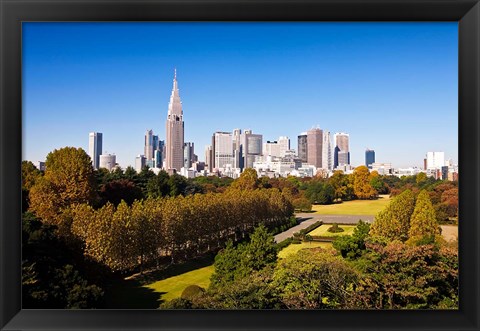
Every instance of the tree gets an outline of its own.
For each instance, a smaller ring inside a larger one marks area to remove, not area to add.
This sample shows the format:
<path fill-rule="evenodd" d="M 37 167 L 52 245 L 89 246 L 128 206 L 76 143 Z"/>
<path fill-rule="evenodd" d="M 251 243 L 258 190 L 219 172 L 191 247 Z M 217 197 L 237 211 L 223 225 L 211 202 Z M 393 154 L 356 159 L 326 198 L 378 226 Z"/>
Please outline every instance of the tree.
<path fill-rule="evenodd" d="M 253 190 L 258 188 L 260 183 L 256 170 L 252 168 L 246 168 L 242 173 L 238 179 L 234 180 L 231 186 L 231 187 L 235 189 L 248 190 Z"/>
<path fill-rule="evenodd" d="M 335 190 L 331 184 L 316 180 L 312 180 L 307 184 L 307 188 L 305 191 L 305 196 L 309 199 L 311 203 L 322 204 L 322 205 L 329 204 L 333 203 L 335 196 Z"/>
<path fill-rule="evenodd" d="M 338 251 L 339 251 L 343 258 L 351 259 L 355 259 L 361 256 L 365 252 L 366 248 L 366 239 L 368 236 L 370 229 L 370 225 L 367 223 L 360 220 L 353 232 L 352 236 L 346 235 L 338 236 L 333 243 L 333 247 Z"/>
<path fill-rule="evenodd" d="M 61 223 L 62 221 L 60 215 L 63 209 L 75 203 L 92 203 L 95 198 L 95 185 L 94 172 L 90 158 L 86 152 L 80 148 L 66 147 L 54 151 L 48 154 L 45 165 L 46 167 L 45 174 L 41 180 L 37 181 L 30 191 L 30 208 L 35 214 L 46 222 Z"/>
<path fill-rule="evenodd" d="M 170 187 L 170 196 L 174 197 L 175 196 L 182 195 L 180 194 L 185 195 L 185 188 L 186 190 L 188 184 L 186 180 L 183 176 L 177 174 L 173 174 L 168 180 L 168 183 Z"/>
<path fill-rule="evenodd" d="M 148 197 L 156 198 L 157 197 L 164 197 L 170 195 L 170 186 L 169 181 L 170 177 L 165 170 L 161 170 L 157 175 L 149 179 L 146 187 L 147 189 L 147 193 Z"/>
<path fill-rule="evenodd" d="M 28 161 L 22 161 L 22 212 L 26 212 L 29 208 L 30 201 L 29 198 L 29 194 L 30 190 L 34 185 L 38 179 L 42 177 L 41 171 L 36 168 L 32 162 Z"/>
<path fill-rule="evenodd" d="M 22 189 L 24 189 L 28 191 L 33 187 L 37 179 L 42 176 L 42 175 L 41 171 L 36 168 L 34 164 L 30 161 L 22 161 L 21 167 L 22 177 Z"/>
<path fill-rule="evenodd" d="M 416 201 L 415 208 L 410 221 L 409 238 L 412 239 L 426 237 L 432 237 L 436 236 L 440 234 L 440 229 L 437 223 L 436 218 L 435 211 L 428 194 L 427 190 L 422 190 L 419 194 Z"/>
<path fill-rule="evenodd" d="M 369 169 L 365 166 L 360 166 L 355 168 L 353 173 L 354 183 L 353 182 L 354 189 L 354 193 L 358 199 L 371 199 L 376 197 L 377 193 L 370 183 Z"/>
<path fill-rule="evenodd" d="M 358 283 L 356 290 L 357 308 L 378 309 L 424 309 L 447 308 L 458 308 L 458 252 L 454 249 L 446 247 L 439 248 L 434 245 L 410 246 L 397 241 L 385 245 L 370 245 L 368 253 L 362 256 L 358 264 L 363 266 L 363 274 Z"/>
<path fill-rule="evenodd" d="M 279 298 L 286 307 L 290 309 L 313 309 L 352 308 L 354 303 L 351 299 L 354 293 L 353 286 L 358 277 L 354 269 L 351 267 L 340 257 L 333 255 L 332 252 L 319 249 L 305 249 L 292 256 L 287 259 L 280 260 L 274 271 L 272 286 L 279 289 Z"/>
<path fill-rule="evenodd" d="M 412 191 L 407 189 L 399 195 L 393 198 L 387 206 L 375 216 L 375 220 L 371 228 L 370 232 L 372 236 L 380 236 L 385 238 L 390 241 L 395 240 L 405 241 L 409 238 L 410 220 L 415 207 L 415 198 Z"/>
<path fill-rule="evenodd" d="M 277 261 L 277 251 L 274 238 L 268 231 L 266 227 L 261 225 L 256 228 L 254 232 L 250 237 L 250 242 L 246 246 L 241 259 L 241 263 L 249 270 L 259 271 L 268 265 L 273 264 Z"/>
<path fill-rule="evenodd" d="M 214 265 L 215 271 L 211 278 L 212 287 L 224 287 L 236 280 L 243 278 L 255 271 L 259 271 L 270 265 L 274 265 L 277 260 L 277 251 L 273 236 L 267 230 L 262 224 L 255 229 L 254 233 L 250 236 L 250 242 L 246 244 L 241 244 L 234 248 L 232 241 L 228 242 L 226 247 L 216 256 Z"/>
<path fill-rule="evenodd" d="M 140 200 L 142 197 L 142 193 L 140 189 L 131 181 L 126 179 L 120 179 L 118 180 L 113 180 L 101 186 L 99 194 L 102 201 L 102 205 L 106 203 L 106 202 L 110 202 L 116 206 L 123 200 L 130 206 L 135 200 Z"/>

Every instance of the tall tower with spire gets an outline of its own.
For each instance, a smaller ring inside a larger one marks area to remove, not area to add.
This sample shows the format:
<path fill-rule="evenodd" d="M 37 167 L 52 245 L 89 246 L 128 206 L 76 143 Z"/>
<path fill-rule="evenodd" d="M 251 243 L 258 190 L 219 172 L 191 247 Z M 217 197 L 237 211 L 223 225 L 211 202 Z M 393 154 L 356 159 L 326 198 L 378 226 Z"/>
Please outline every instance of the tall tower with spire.
<path fill-rule="evenodd" d="M 182 105 L 179 94 L 176 71 L 175 68 L 173 83 L 173 87 L 168 108 L 168 112 L 166 124 L 166 161 L 165 166 L 167 171 L 175 169 L 178 173 L 183 166 L 184 162 L 184 127 Z"/>

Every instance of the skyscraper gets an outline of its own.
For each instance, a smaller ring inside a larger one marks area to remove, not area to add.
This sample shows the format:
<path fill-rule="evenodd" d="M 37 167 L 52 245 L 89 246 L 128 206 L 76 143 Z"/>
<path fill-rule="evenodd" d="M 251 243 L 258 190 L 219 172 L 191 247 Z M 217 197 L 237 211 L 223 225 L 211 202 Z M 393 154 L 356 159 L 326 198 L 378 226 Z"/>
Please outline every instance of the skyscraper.
<path fill-rule="evenodd" d="M 307 150 L 308 152 L 307 145 L 307 133 L 305 132 L 303 133 L 301 133 L 298 137 L 298 156 L 302 163 L 307 163 Z"/>
<path fill-rule="evenodd" d="M 228 132 L 215 132 L 212 138 L 213 168 L 224 168 L 228 165 L 233 168 L 233 160 L 234 162 L 233 153 L 233 146 L 232 133 Z"/>
<path fill-rule="evenodd" d="M 290 139 L 286 136 L 280 136 L 278 140 L 279 147 L 280 153 L 280 157 L 285 157 L 286 154 L 289 149 L 290 151 Z"/>
<path fill-rule="evenodd" d="M 329 131 L 325 130 L 323 132 L 323 136 L 322 157 L 322 168 L 326 170 L 332 170 L 333 166 L 332 153 L 331 139 L 331 135 Z"/>
<path fill-rule="evenodd" d="M 260 157 L 262 155 L 263 147 L 263 135 L 259 134 L 253 134 L 252 130 L 245 130 L 242 136 L 241 142 L 242 146 L 242 157 L 243 161 L 240 167 L 243 171 L 244 168 L 252 168 L 255 161 L 256 157 Z"/>
<path fill-rule="evenodd" d="M 334 136 L 335 145 L 334 154 L 334 163 L 333 167 L 335 168 L 339 166 L 340 165 L 346 165 L 350 164 L 349 140 L 349 134 L 345 133 L 335 133 Z"/>
<path fill-rule="evenodd" d="M 153 131 L 151 130 L 147 130 L 145 136 L 144 153 L 146 160 L 150 161 L 151 160 L 154 158 L 154 140 Z"/>
<path fill-rule="evenodd" d="M 373 163 L 375 163 L 375 151 L 367 148 L 365 152 L 365 165 L 369 168 L 371 168 Z"/>
<path fill-rule="evenodd" d="M 307 160 L 308 164 L 312 165 L 318 168 L 322 168 L 323 146 L 323 131 L 318 128 L 314 128 L 307 131 Z"/>
<path fill-rule="evenodd" d="M 172 91 L 169 104 L 166 125 L 166 170 L 173 170 L 180 171 L 184 164 L 184 154 L 183 150 L 184 144 L 184 127 L 182 105 L 179 94 L 178 83 L 177 85 L 176 68 L 175 70 Z"/>
<path fill-rule="evenodd" d="M 241 140 L 241 133 L 242 133 L 241 129 L 234 129 L 233 132 L 233 146 L 234 168 L 240 168 L 241 162 L 242 151 Z"/>
<path fill-rule="evenodd" d="M 184 167 L 188 169 L 191 167 L 192 167 L 192 163 L 194 162 L 194 143 L 192 142 L 188 142 L 184 143 Z"/>
<path fill-rule="evenodd" d="M 427 170 L 432 169 L 441 169 L 442 166 L 445 166 L 445 156 L 444 152 L 427 152 L 426 159 L 427 160 L 426 165 Z"/>
<path fill-rule="evenodd" d="M 100 156 L 102 153 L 102 133 L 96 132 L 90 132 L 89 135 L 89 153 L 94 169 L 98 169 L 100 164 Z"/>

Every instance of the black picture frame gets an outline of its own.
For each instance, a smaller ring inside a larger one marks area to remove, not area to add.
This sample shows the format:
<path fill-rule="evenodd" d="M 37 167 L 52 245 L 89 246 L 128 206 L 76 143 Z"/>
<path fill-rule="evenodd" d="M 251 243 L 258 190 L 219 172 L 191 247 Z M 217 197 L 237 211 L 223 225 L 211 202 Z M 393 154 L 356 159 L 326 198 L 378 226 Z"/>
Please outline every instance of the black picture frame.
<path fill-rule="evenodd" d="M 479 226 L 479 178 L 480 75 L 480 3 L 472 0 L 369 0 L 262 0 L 258 1 L 238 0 L 225 1 L 215 0 L 124 0 L 120 1 L 64 0 L 0 0 L 1 22 L 1 48 L 0 173 L 0 326 L 2 330 L 64 330 L 72 329 L 99 330 L 103 329 L 220 330 L 276 330 L 351 329 L 374 330 L 386 329 L 443 330 L 479 330 L 480 321 Z M 460 212 L 459 237 L 460 285 L 459 289 L 460 305 L 459 310 L 433 311 L 336 311 L 244 311 L 110 310 L 21 310 L 21 148 L 22 144 L 21 79 L 21 23 L 25 21 L 459 21 L 459 204 Z"/>

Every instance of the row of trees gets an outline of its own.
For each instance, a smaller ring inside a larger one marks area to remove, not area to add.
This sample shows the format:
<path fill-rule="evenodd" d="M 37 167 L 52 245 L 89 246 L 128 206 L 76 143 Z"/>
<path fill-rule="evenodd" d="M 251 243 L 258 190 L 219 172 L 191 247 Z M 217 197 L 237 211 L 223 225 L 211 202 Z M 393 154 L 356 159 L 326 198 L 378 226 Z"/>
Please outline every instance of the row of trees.
<path fill-rule="evenodd" d="M 71 232 L 84 242 L 84 251 L 86 255 L 108 266 L 113 270 L 125 271 L 154 264 L 168 255 L 173 263 L 178 259 L 184 260 L 216 250 L 229 239 L 240 240 L 258 224 L 263 224 L 271 228 L 277 227 L 287 223 L 293 213 L 293 208 L 287 199 L 276 189 L 241 190 L 232 188 L 223 193 L 212 193 L 164 198 L 150 198 L 140 201 L 135 201 L 131 207 L 122 201 L 116 209 L 110 202 L 96 210 L 87 204 L 76 204 L 64 213 L 63 221 L 71 224 Z"/>
<path fill-rule="evenodd" d="M 440 235 L 441 231 L 436 219 L 435 210 L 430 200 L 427 190 L 422 190 L 416 198 L 411 190 L 407 190 L 394 198 L 387 207 L 376 215 L 371 231 L 371 235 L 385 238 L 390 241 L 397 240 L 404 242 L 408 240 L 418 240 L 429 237 L 433 240 Z"/>

